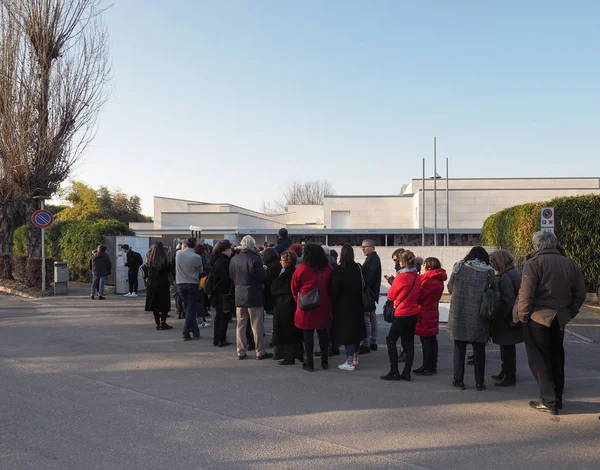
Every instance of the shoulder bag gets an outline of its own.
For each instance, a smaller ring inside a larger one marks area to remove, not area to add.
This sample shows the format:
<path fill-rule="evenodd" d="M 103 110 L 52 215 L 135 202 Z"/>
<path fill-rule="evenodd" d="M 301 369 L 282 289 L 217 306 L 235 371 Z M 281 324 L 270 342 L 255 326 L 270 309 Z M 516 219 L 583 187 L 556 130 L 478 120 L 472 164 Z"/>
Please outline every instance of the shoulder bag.
<path fill-rule="evenodd" d="M 384 319 L 387 323 L 392 323 L 394 318 L 395 307 L 394 302 L 390 299 L 388 299 L 385 304 L 383 313 Z M 409 296 L 414 288 L 418 274 L 416 274 L 411 288 L 408 293 L 397 305 L 399 305 L 405 301 Z"/>
<path fill-rule="evenodd" d="M 314 309 L 320 306 L 320 299 L 319 288 L 322 272 L 321 270 L 318 275 L 318 279 L 317 284 L 315 288 L 304 295 L 298 293 L 298 306 L 301 310 L 305 311 Z"/>
<path fill-rule="evenodd" d="M 363 274 L 362 269 L 360 265 L 356 264 L 359 269 L 361 277 L 362 295 L 363 312 L 372 312 L 376 310 L 376 303 L 373 296 L 371 289 L 366 285 Z"/>

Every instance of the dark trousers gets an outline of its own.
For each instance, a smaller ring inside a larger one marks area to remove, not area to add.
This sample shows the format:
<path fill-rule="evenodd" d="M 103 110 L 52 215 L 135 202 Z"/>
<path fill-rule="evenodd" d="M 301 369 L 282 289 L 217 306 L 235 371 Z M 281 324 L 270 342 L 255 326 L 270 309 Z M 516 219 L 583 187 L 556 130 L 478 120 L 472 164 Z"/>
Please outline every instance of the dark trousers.
<path fill-rule="evenodd" d="M 204 321 L 204 317 L 206 313 L 205 302 L 205 298 L 204 291 L 200 290 L 199 290 L 197 294 L 196 301 L 195 309 L 196 313 L 196 317 L 201 319 L 201 321 Z"/>
<path fill-rule="evenodd" d="M 454 380 L 458 382 L 464 382 L 465 357 L 467 346 L 470 342 L 454 340 Z M 484 384 L 485 366 L 485 343 L 471 342 L 473 348 L 475 365 L 474 369 L 476 383 L 480 384 Z"/>
<path fill-rule="evenodd" d="M 501 371 L 504 375 L 506 380 L 511 381 L 516 380 L 516 349 L 515 345 L 502 346 L 501 344 L 500 349 L 502 365 Z"/>
<path fill-rule="evenodd" d="M 187 336 L 192 332 L 195 338 L 200 336 L 200 334 L 196 316 L 196 308 L 198 296 L 199 285 L 197 284 L 178 284 L 178 292 L 182 302 L 185 312 L 185 323 L 183 329 L 183 334 Z"/>
<path fill-rule="evenodd" d="M 523 326 L 524 337 L 528 360 L 531 371 L 538 383 L 540 398 L 543 403 L 549 406 L 555 405 L 557 399 L 561 399 L 564 387 L 564 370 L 565 356 L 563 344 L 564 332 L 560 328 L 556 317 L 549 328 L 531 320 Z"/>
<path fill-rule="evenodd" d="M 306 361 L 308 365 L 314 365 L 314 335 L 315 329 L 312 330 L 303 330 L 303 335 L 306 355 L 307 359 Z M 319 343 L 321 350 L 321 363 L 328 363 L 328 353 L 329 333 L 327 329 L 323 329 L 321 330 L 316 330 L 317 332 Z"/>
<path fill-rule="evenodd" d="M 229 314 L 224 313 L 221 308 L 216 308 L 215 318 L 213 323 L 214 335 L 214 341 L 221 342 L 225 342 L 226 338 L 229 320 Z"/>
<path fill-rule="evenodd" d="M 437 368 L 438 354 L 438 347 L 437 334 L 432 336 L 420 336 L 420 340 L 422 345 L 423 355 L 423 368 L 427 369 L 428 371 L 432 371 L 434 367 Z"/>
<path fill-rule="evenodd" d="M 157 311 L 153 312 L 156 325 L 159 326 L 162 322 L 162 324 L 166 323 L 166 319 L 168 314 L 168 312 L 155 312 Z"/>
<path fill-rule="evenodd" d="M 413 315 L 409 316 L 394 317 L 386 341 L 388 349 L 388 354 L 392 371 L 398 369 L 398 357 L 397 342 L 400 338 L 403 350 L 406 357 L 404 369 L 410 371 L 412 367 L 414 359 L 414 338 L 418 315 Z"/>
<path fill-rule="evenodd" d="M 128 271 L 129 293 L 137 293 L 138 289 L 138 274 L 139 268 L 135 269 L 133 269 L 129 268 Z"/>

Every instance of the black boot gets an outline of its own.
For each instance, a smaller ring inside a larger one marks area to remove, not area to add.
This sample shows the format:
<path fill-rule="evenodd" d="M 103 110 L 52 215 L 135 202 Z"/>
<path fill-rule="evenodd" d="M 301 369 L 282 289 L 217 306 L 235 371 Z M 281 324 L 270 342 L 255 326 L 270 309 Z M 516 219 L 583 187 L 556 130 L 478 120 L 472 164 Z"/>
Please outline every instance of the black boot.
<path fill-rule="evenodd" d="M 510 377 L 506 375 L 504 375 L 503 379 L 500 381 L 495 383 L 495 386 L 500 387 L 504 387 L 515 386 L 516 382 L 516 377 Z"/>
<path fill-rule="evenodd" d="M 403 380 L 407 381 L 411 381 L 411 373 L 410 368 L 407 368 L 405 367 L 401 375 L 400 374 L 400 379 Z"/>
<path fill-rule="evenodd" d="M 395 381 L 402 380 L 398 368 L 398 352 L 395 344 L 389 341 L 389 338 L 386 338 L 386 340 L 388 351 L 388 355 L 390 362 L 390 372 L 386 375 L 379 377 L 383 380 L 390 381 L 392 380 Z"/>
<path fill-rule="evenodd" d="M 505 374 L 504 370 L 500 370 L 502 371 L 497 375 L 492 376 L 491 378 L 495 380 L 501 381 L 505 378 Z"/>

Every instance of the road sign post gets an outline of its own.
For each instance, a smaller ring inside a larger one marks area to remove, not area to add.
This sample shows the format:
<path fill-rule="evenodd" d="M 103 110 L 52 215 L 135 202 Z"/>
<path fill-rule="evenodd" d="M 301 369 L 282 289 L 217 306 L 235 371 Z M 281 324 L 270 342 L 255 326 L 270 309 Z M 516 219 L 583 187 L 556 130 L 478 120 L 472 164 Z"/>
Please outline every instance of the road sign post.
<path fill-rule="evenodd" d="M 555 223 L 555 212 L 553 207 L 542 207 L 540 212 L 541 218 L 541 230 L 554 233 Z"/>
<path fill-rule="evenodd" d="M 42 265 L 42 291 L 46 291 L 46 285 L 45 240 L 45 234 L 44 230 L 52 225 L 54 219 L 52 214 L 45 210 L 45 203 L 43 199 L 41 201 L 41 209 L 36 211 L 32 215 L 32 220 L 33 224 L 41 229 L 41 243 Z"/>

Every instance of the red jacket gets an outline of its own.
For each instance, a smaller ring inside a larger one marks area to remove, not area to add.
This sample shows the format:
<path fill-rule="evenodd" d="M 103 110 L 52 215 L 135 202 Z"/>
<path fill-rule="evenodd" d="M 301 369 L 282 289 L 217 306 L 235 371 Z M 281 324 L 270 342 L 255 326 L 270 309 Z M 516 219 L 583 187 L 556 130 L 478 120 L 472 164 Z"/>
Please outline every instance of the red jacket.
<path fill-rule="evenodd" d="M 332 322 L 331 303 L 328 288 L 333 270 L 330 264 L 322 272 L 319 287 L 320 301 L 320 305 L 316 308 L 309 311 L 302 311 L 298 305 L 295 314 L 295 326 L 300 329 L 330 329 Z M 295 301 L 298 302 L 298 293 L 305 295 L 316 287 L 319 273 L 320 272 L 303 263 L 298 266 L 293 275 L 291 282 L 291 289 Z"/>
<path fill-rule="evenodd" d="M 420 288 L 420 284 L 417 272 L 406 272 L 397 274 L 391 287 L 388 293 L 388 298 L 394 302 L 395 309 L 394 314 L 395 317 L 416 315 L 418 314 L 418 300 Z"/>
<path fill-rule="evenodd" d="M 433 336 L 439 334 L 439 302 L 442 296 L 444 289 L 444 281 L 447 280 L 447 272 L 443 269 L 438 269 L 425 272 L 420 277 L 421 288 L 418 300 L 419 316 L 416 328 L 415 334 L 419 336 Z"/>

